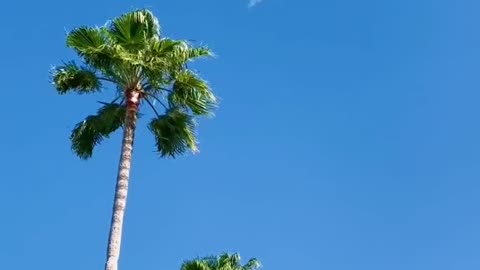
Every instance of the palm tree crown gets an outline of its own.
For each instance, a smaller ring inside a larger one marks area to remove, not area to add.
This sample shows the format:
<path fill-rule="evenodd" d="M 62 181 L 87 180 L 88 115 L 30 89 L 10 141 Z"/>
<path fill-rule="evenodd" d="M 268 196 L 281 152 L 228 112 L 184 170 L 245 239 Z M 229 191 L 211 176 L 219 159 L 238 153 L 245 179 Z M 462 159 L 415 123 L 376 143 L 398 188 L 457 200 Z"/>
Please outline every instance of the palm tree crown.
<path fill-rule="evenodd" d="M 73 92 L 84 94 L 102 91 L 105 83 L 116 85 L 115 99 L 108 103 L 104 103 L 97 113 L 89 116 L 75 126 L 70 137 L 73 151 L 81 158 L 86 159 L 91 157 L 95 146 L 125 124 L 125 116 L 128 110 L 133 109 L 137 118 L 139 108 L 143 103 L 152 108 L 155 114 L 148 126 L 155 138 L 157 149 L 161 156 L 175 157 L 189 150 L 194 152 L 198 151 L 195 133 L 195 116 L 209 115 L 216 104 L 216 99 L 208 84 L 193 71 L 188 68 L 187 63 L 198 58 L 212 56 L 211 50 L 204 47 L 194 47 L 184 41 L 165 38 L 160 35 L 160 26 L 157 20 L 149 10 L 139 10 L 124 14 L 102 27 L 78 27 L 67 34 L 67 46 L 73 49 L 81 58 L 81 65 L 71 61 L 53 69 L 52 77 L 55 88 L 61 94 Z M 155 102 L 163 105 L 163 110 L 159 111 L 154 106 Z"/>
<path fill-rule="evenodd" d="M 240 255 L 236 253 L 231 255 L 225 253 L 218 256 L 213 256 L 207 257 L 200 259 L 190 260 L 183 263 L 181 270 L 254 270 L 258 269 L 261 265 L 257 259 L 253 258 L 249 260 L 246 264 L 242 265 Z"/>

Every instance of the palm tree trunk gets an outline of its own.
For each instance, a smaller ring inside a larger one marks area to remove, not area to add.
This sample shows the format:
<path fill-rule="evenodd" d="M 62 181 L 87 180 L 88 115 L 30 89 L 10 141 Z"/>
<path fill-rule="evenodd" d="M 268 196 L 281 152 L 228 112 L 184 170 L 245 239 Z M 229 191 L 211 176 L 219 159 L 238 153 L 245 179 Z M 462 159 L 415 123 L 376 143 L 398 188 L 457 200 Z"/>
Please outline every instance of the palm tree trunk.
<path fill-rule="evenodd" d="M 107 252 L 107 258 L 105 266 L 105 270 L 117 270 L 120 253 L 124 215 L 126 206 L 130 171 L 136 121 L 136 116 L 138 111 L 139 97 L 138 92 L 132 92 L 127 93 L 127 107 L 124 126 L 124 131 L 119 166 L 116 185 L 114 203 L 109 236 Z"/>

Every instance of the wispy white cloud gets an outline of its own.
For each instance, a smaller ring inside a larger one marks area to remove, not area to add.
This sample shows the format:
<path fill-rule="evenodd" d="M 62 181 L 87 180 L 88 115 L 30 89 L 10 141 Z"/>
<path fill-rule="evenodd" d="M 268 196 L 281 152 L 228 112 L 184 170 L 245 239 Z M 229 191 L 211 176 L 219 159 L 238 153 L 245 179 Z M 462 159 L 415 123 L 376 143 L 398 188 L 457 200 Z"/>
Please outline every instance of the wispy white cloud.
<path fill-rule="evenodd" d="M 248 7 L 248 8 L 252 8 L 261 3 L 263 0 L 249 0 Z"/>

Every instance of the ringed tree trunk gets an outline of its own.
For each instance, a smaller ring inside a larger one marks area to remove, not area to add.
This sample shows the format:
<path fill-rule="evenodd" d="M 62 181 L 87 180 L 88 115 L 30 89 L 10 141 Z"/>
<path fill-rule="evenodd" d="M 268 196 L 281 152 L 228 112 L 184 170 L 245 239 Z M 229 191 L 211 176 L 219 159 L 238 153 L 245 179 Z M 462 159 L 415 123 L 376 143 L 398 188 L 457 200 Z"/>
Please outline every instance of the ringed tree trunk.
<path fill-rule="evenodd" d="M 125 91 L 127 105 L 124 125 L 124 129 L 122 145 L 116 184 L 115 195 L 107 249 L 107 258 L 105 266 L 105 270 L 117 270 L 120 253 L 123 223 L 126 206 L 128 190 L 131 163 L 133 147 L 134 137 L 137 119 L 137 114 L 139 107 L 139 103 L 141 95 L 141 91 L 135 89 Z"/>

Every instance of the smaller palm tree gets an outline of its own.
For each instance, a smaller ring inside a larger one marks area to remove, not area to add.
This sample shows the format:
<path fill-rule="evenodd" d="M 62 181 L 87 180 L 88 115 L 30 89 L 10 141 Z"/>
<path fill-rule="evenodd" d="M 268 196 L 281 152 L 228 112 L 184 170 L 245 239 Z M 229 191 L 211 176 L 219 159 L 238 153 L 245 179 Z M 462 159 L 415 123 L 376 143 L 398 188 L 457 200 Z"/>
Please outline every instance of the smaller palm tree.
<path fill-rule="evenodd" d="M 240 255 L 237 253 L 230 255 L 225 253 L 218 256 L 211 256 L 199 259 L 190 260 L 186 261 L 182 264 L 181 270 L 255 270 L 261 267 L 260 261 L 254 258 L 250 259 L 246 264 L 242 265 Z"/>

